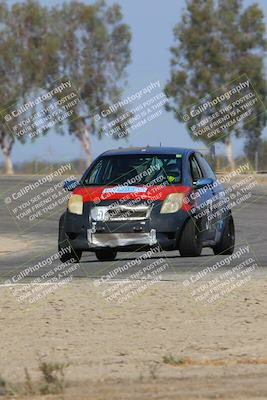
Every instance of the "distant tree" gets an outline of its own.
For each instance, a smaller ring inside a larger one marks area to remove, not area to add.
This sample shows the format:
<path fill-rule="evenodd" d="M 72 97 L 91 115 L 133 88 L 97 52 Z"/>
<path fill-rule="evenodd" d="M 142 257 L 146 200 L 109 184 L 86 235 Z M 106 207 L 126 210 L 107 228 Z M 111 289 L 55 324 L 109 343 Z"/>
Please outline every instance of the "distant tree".
<path fill-rule="evenodd" d="M 90 140 L 91 134 L 103 135 L 103 126 L 105 122 L 113 120 L 124 112 L 123 107 L 119 107 L 106 118 L 93 118 L 95 114 L 99 114 L 102 110 L 107 108 L 121 97 L 125 74 L 125 69 L 130 60 L 130 51 L 129 47 L 131 36 L 128 26 L 122 22 L 122 14 L 119 6 L 115 4 L 109 7 L 102 0 L 90 5 L 86 5 L 77 1 L 72 1 L 61 6 L 50 8 L 40 5 L 37 0 L 29 0 L 9 6 L 5 0 L 0 0 L 0 70 L 1 74 L 0 89 L 0 109 L 1 113 L 0 130 L 0 145 L 4 156 L 6 173 L 13 174 L 13 167 L 11 153 L 15 140 L 26 143 L 28 135 L 15 136 L 12 132 L 12 123 L 6 123 L 5 118 L 6 109 L 12 105 L 13 110 L 41 93 L 49 91 L 53 86 L 55 79 L 69 79 L 80 94 L 81 101 L 74 109 L 74 114 L 71 119 L 65 119 L 62 123 L 58 123 L 55 127 L 61 133 L 69 132 L 80 140 L 86 154 L 88 165 L 91 161 L 91 149 Z M 120 121 L 115 124 L 119 129 L 119 135 L 113 135 L 113 139 L 128 135 Z M 23 117 L 30 116 L 46 104 L 42 103 L 26 112 Z M 46 134 L 49 129 L 47 128 L 41 133 Z M 16 124 L 21 120 L 17 117 Z"/>
<path fill-rule="evenodd" d="M 266 140 L 262 140 L 260 147 L 257 149 L 258 153 L 258 169 L 261 171 L 267 171 L 267 140 L 265 139 Z M 252 163 L 253 167 L 255 164 L 256 163 Z M 253 156 L 255 157 L 255 152 Z"/>
<path fill-rule="evenodd" d="M 130 61 L 130 47 L 131 35 L 128 27 L 122 20 L 121 7 L 117 4 L 107 7 L 105 0 L 101 0 L 92 5 L 86 5 L 80 2 L 73 1 L 62 6 L 54 8 L 51 12 L 55 36 L 59 38 L 61 45 L 58 51 L 59 71 L 63 71 L 80 93 L 81 101 L 75 108 L 75 117 L 65 122 L 64 129 L 59 128 L 63 134 L 67 131 L 81 142 L 86 155 L 87 165 L 91 163 L 92 159 L 90 138 L 92 134 L 96 134 L 100 139 L 103 135 L 103 126 L 108 122 L 123 114 L 125 110 L 121 106 L 106 118 L 93 118 L 121 98 L 122 91 L 125 75 L 125 69 Z M 120 124 L 116 123 L 120 135 L 112 135 L 116 139 L 127 135 L 127 131 Z"/>
<path fill-rule="evenodd" d="M 224 87 L 235 78 L 245 73 L 264 102 L 266 98 L 266 82 L 264 76 L 264 54 L 266 47 L 264 18 L 259 6 L 255 4 L 243 10 L 242 5 L 242 0 L 186 0 L 187 8 L 180 23 L 175 27 L 174 32 L 175 45 L 171 49 L 172 56 L 171 63 L 171 77 L 166 86 L 166 93 L 169 98 L 168 110 L 174 112 L 177 119 L 182 121 L 182 115 L 188 106 L 197 103 L 203 98 L 214 93 L 220 88 Z M 255 107 L 256 118 L 250 122 L 245 121 L 241 127 L 234 126 L 227 132 L 230 133 L 219 140 L 227 145 L 227 155 L 229 164 L 233 169 L 234 163 L 231 133 L 238 137 L 242 136 L 246 138 L 247 142 L 257 146 L 260 140 L 260 136 L 263 128 L 266 124 L 266 114 L 259 111 L 262 104 L 258 103 Z M 202 113 L 202 119 L 212 114 L 217 108 Z M 213 140 L 206 137 L 200 137 L 207 145 Z M 189 127 L 191 123 L 187 122 L 187 128 L 192 137 L 196 139 Z"/>
<path fill-rule="evenodd" d="M 6 123 L 4 117 L 8 108 L 12 106 L 12 109 L 17 108 L 26 101 L 38 90 L 45 87 L 52 78 L 58 69 L 56 63 L 57 59 L 53 50 L 55 39 L 48 25 L 49 15 L 46 7 L 40 5 L 37 1 L 31 0 L 21 3 L 16 3 L 10 8 L 6 1 L 0 0 L 0 98 L 0 109 L 1 113 L 0 128 L 0 145 L 4 156 L 5 168 L 7 174 L 13 174 L 13 166 L 11 154 L 15 140 L 25 143 L 26 139 L 26 135 L 16 136 L 12 133 L 11 123 Z M 18 116 L 17 121 L 21 120 Z"/>

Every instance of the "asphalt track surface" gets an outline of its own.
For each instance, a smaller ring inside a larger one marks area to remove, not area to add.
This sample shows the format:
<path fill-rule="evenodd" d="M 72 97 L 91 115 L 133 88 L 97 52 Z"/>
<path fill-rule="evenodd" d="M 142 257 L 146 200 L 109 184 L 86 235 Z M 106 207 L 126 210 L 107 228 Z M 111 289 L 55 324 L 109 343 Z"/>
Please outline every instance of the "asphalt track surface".
<path fill-rule="evenodd" d="M 30 177 L 21 176 L 9 177 L 1 176 L 0 181 L 0 218 L 2 249 L 7 238 L 14 238 L 24 241 L 29 241 L 33 245 L 26 250 L 17 251 L 16 246 L 7 253 L 0 253 L 0 281 L 3 282 L 22 271 L 29 265 L 35 265 L 42 260 L 57 252 L 58 219 L 66 203 L 56 207 L 52 212 L 48 212 L 31 222 L 24 218 L 18 223 L 11 210 L 14 203 L 7 204 L 5 199 L 22 188 L 30 182 L 35 181 Z M 141 258 L 144 252 L 134 253 L 119 252 L 115 262 L 101 262 L 97 261 L 94 253 L 84 253 L 77 269 L 74 273 L 74 278 L 98 278 L 120 267 L 131 264 L 129 268 L 114 277 L 114 279 L 125 278 L 141 269 L 137 259 L 142 259 L 142 268 L 160 258 L 164 258 L 167 267 L 162 273 L 162 280 L 184 280 L 192 273 L 202 270 L 205 266 L 213 264 L 219 260 L 223 260 L 227 256 L 213 256 L 211 249 L 204 249 L 201 257 L 193 258 L 181 258 L 178 252 L 163 252 L 153 255 L 148 261 Z M 254 255 L 261 270 L 265 276 L 267 269 L 267 203 L 266 199 L 267 185 L 262 184 L 254 188 L 250 200 L 240 206 L 236 206 L 233 210 L 236 232 L 236 241 L 237 247 L 248 245 L 250 250 Z M 33 199 L 40 191 L 44 191 L 51 187 L 51 183 L 46 183 L 39 189 L 32 190 L 30 195 Z M 29 273 L 28 277 L 31 279 L 40 275 L 40 271 Z M 51 265 L 41 268 L 42 274 L 51 269 Z M 239 262 L 246 259 L 249 255 L 245 254 L 240 257 Z"/>

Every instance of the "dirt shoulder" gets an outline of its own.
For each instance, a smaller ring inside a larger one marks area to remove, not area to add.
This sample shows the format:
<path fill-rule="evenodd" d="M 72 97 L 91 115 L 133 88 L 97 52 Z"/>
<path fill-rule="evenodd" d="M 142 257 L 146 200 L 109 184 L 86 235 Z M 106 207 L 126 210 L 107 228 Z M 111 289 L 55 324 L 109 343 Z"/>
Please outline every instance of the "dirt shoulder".
<path fill-rule="evenodd" d="M 29 309 L 20 308 L 9 288 L 0 286 L 1 322 L 1 342 L 0 375 L 10 382 L 25 382 L 24 368 L 27 368 L 33 382 L 40 380 L 39 360 L 55 363 L 70 363 L 65 372 L 66 391 L 64 397 L 69 398 L 93 400 L 144 399 L 191 399 L 195 398 L 250 399 L 267 398 L 267 355 L 266 336 L 267 326 L 266 309 L 267 289 L 264 277 L 253 279 L 246 287 L 232 293 L 222 302 L 207 308 L 197 304 L 180 282 L 161 282 L 152 286 L 139 296 L 119 305 L 108 304 L 92 281 L 82 280 L 72 282 L 67 288 L 58 290 L 44 301 Z"/>
<path fill-rule="evenodd" d="M 4 256 L 15 253 L 14 252 L 14 251 L 18 252 L 19 251 L 25 251 L 31 249 L 33 245 L 33 241 L 23 237 L 23 239 L 13 237 L 15 236 L 13 235 L 2 235 L 1 233 L 0 238 L 0 256 Z"/>

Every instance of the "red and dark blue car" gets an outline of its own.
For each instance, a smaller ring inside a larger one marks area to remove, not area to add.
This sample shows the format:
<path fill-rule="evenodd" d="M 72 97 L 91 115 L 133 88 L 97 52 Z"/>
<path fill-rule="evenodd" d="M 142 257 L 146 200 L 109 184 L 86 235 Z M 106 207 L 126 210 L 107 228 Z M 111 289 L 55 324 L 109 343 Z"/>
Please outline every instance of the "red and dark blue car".
<path fill-rule="evenodd" d="M 63 254 L 66 247 L 71 248 L 71 252 L 60 255 L 62 261 L 79 261 L 84 251 L 93 251 L 100 261 L 115 260 L 118 251 L 134 251 L 148 249 L 158 245 L 163 250 L 179 250 L 181 256 L 200 256 L 203 247 L 209 247 L 213 249 L 214 254 L 233 254 L 235 239 L 234 224 L 224 187 L 220 183 L 210 165 L 201 153 L 192 149 L 164 147 L 146 147 L 110 150 L 104 153 L 95 160 L 86 171 L 79 182 L 67 180 L 64 185 L 65 189 L 72 191 L 66 210 L 60 218 L 59 225 L 59 249 Z"/>

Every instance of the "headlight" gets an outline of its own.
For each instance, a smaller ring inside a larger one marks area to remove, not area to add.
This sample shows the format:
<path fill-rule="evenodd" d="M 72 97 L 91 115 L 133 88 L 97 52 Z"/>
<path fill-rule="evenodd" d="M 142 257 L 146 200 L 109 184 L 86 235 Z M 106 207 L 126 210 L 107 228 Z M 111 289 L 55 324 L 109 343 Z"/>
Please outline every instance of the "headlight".
<path fill-rule="evenodd" d="M 75 194 L 72 194 L 70 198 L 69 197 L 68 205 L 67 207 L 69 212 L 75 214 L 82 215 L 83 211 L 83 196 Z"/>
<path fill-rule="evenodd" d="M 161 214 L 169 213 L 173 213 L 178 211 L 182 206 L 183 204 L 184 194 L 182 193 L 171 193 L 173 194 L 169 194 L 164 201 L 160 211 Z"/>

